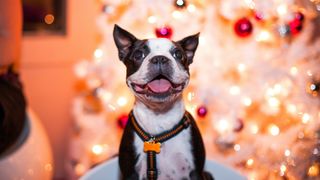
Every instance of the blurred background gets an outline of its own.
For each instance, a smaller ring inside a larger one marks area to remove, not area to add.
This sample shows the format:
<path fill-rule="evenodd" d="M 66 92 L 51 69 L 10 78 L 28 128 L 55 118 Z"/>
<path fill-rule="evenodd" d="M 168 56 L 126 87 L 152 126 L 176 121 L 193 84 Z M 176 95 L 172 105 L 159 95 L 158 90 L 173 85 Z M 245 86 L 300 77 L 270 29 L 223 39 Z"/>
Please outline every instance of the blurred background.
<path fill-rule="evenodd" d="M 65 165 L 67 157 L 68 141 L 72 128 L 72 119 L 71 112 L 72 100 L 75 95 L 75 77 L 73 71 L 74 64 L 81 59 L 86 58 L 91 58 L 92 54 L 98 43 L 97 37 L 96 18 L 100 11 L 100 6 L 99 2 L 92 0 L 81 1 L 71 0 L 23 0 L 24 15 L 24 19 L 21 62 L 20 72 L 22 81 L 24 85 L 24 89 L 29 105 L 37 114 L 42 122 L 49 137 L 54 159 L 54 179 L 68 179 L 67 177 Z"/>
<path fill-rule="evenodd" d="M 186 107 L 195 117 L 203 135 L 207 152 L 207 157 L 228 166 L 252 179 L 320 179 L 320 112 L 320 73 L 320 60 L 319 21 L 320 1 L 316 0 L 145 0 L 88 0 L 84 1 L 68 0 L 23 0 L 23 13 L 24 19 L 20 73 L 28 103 L 40 119 L 48 136 L 53 156 L 53 180 L 76 179 L 96 165 L 117 155 L 121 134 L 134 100 L 125 84 L 125 68 L 118 59 L 112 36 L 113 24 L 118 24 L 142 39 L 158 37 L 179 40 L 188 35 L 201 32 L 200 43 L 194 62 L 191 66 L 191 83 L 185 94 Z"/>

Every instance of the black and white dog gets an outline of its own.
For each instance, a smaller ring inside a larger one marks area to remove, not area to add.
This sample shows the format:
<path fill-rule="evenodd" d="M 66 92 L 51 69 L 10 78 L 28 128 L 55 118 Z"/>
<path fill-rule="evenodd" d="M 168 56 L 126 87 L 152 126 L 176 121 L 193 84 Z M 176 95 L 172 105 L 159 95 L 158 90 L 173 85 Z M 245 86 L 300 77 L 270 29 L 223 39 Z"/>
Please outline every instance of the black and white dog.
<path fill-rule="evenodd" d="M 140 40 L 125 30 L 115 25 L 113 34 L 115 43 L 118 49 L 120 59 L 125 65 L 127 69 L 126 83 L 135 95 L 136 99 L 132 113 L 139 127 L 148 134 L 155 136 L 169 131 L 177 125 L 185 115 L 185 108 L 182 97 L 182 92 L 188 84 L 189 80 L 189 66 L 192 62 L 198 43 L 199 34 L 192 35 L 176 42 L 163 38 Z M 161 152 L 156 155 L 157 179 L 165 180 L 198 179 L 212 179 L 210 174 L 203 171 L 205 159 L 205 151 L 202 139 L 199 131 L 192 117 L 188 126 L 172 138 L 166 141 L 161 144 Z M 147 173 L 148 164 L 147 155 L 144 150 L 144 141 L 135 130 L 132 122 L 129 120 L 124 132 L 120 146 L 119 157 L 120 170 L 124 179 L 149 179 Z"/>

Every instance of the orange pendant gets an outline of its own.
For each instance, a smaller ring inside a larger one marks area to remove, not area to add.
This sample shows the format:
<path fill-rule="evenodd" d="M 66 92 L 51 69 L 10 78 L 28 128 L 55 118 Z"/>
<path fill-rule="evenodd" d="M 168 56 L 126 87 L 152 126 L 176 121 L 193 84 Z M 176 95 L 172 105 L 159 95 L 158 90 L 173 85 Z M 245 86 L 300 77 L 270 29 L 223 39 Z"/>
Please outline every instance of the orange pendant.
<path fill-rule="evenodd" d="M 161 144 L 162 143 L 158 142 L 157 143 L 153 141 L 151 142 L 144 142 L 144 152 L 153 151 L 157 153 L 157 154 L 160 153 L 161 148 Z"/>

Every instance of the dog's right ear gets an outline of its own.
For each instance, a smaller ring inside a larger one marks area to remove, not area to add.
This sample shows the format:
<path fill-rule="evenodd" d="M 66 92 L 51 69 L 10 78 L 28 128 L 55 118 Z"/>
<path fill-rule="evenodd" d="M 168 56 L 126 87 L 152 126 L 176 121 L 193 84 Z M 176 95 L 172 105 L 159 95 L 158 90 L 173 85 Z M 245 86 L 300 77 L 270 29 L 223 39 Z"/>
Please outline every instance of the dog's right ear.
<path fill-rule="evenodd" d="M 122 61 L 124 61 L 124 59 L 128 54 L 130 52 L 131 48 L 133 45 L 136 40 L 137 42 L 137 38 L 127 31 L 123 29 L 117 25 L 115 24 L 113 32 L 113 35 L 115 43 L 118 49 L 119 59 Z"/>

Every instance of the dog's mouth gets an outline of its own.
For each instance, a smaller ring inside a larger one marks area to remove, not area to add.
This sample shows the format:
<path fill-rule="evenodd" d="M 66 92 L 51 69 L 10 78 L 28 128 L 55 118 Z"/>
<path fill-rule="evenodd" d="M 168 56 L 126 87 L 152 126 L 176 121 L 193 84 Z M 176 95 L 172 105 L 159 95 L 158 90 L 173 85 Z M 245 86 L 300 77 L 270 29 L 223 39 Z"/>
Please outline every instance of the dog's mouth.
<path fill-rule="evenodd" d="M 166 77 L 162 75 L 159 75 L 147 83 L 145 84 L 139 84 L 131 83 L 132 87 L 134 91 L 140 94 L 154 95 L 159 96 L 166 96 L 172 94 L 181 92 L 184 88 L 185 84 L 185 82 L 178 84 L 176 84 L 171 81 Z"/>

